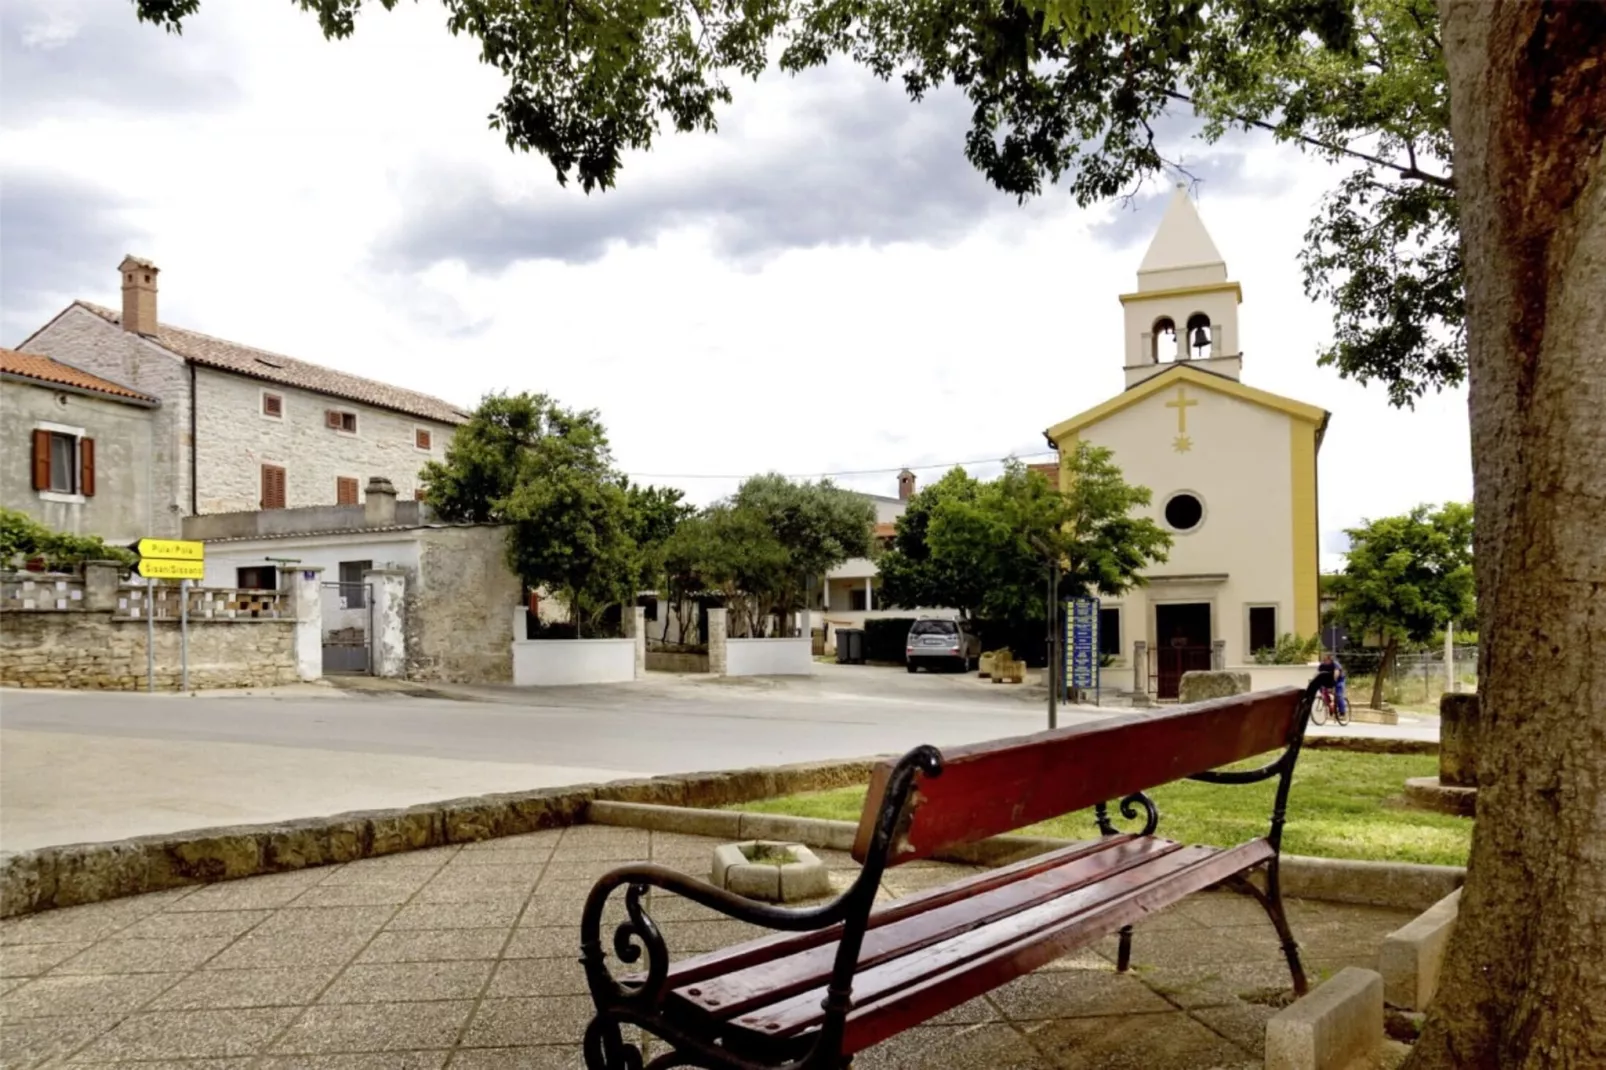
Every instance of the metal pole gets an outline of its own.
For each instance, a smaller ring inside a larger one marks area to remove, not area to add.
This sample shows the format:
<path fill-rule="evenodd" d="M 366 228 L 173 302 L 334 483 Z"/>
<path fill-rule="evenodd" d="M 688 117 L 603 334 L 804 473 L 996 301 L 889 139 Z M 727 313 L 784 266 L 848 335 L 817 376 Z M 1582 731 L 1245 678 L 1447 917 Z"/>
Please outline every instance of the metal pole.
<path fill-rule="evenodd" d="M 155 591 L 158 582 L 154 579 L 146 578 L 146 598 L 145 611 L 147 622 L 147 692 L 154 692 L 154 635 Z"/>
<path fill-rule="evenodd" d="M 1059 566 L 1057 558 L 1052 560 L 1046 608 L 1047 632 L 1047 660 L 1045 675 L 1048 685 L 1048 728 L 1053 729 L 1057 728 L 1058 669 L 1056 654 L 1058 644 L 1056 632 L 1057 623 L 1056 598 L 1059 576 Z"/>
<path fill-rule="evenodd" d="M 180 618 L 181 632 L 181 690 L 187 692 L 189 688 L 188 668 L 187 631 L 187 614 L 188 594 L 191 584 L 190 579 L 183 579 L 180 584 L 181 596 Z"/>

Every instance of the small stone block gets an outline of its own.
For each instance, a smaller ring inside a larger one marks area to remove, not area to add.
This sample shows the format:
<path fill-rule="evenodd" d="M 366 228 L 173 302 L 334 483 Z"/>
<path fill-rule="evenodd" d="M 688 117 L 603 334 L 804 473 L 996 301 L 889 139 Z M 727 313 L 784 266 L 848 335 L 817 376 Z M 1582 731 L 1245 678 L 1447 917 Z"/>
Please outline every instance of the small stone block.
<path fill-rule="evenodd" d="M 807 848 L 800 847 L 795 849 L 799 856 L 800 862 L 779 866 L 780 896 L 783 903 L 831 895 L 829 871 Z"/>
<path fill-rule="evenodd" d="M 1475 817 L 1477 788 L 1443 783 L 1440 777 L 1407 778 L 1405 785 L 1405 801 L 1415 808 L 1466 817 Z"/>
<path fill-rule="evenodd" d="M 1325 983 L 1266 1022 L 1265 1070 L 1341 1070 L 1360 1060 L 1374 1059 L 1384 1040 L 1384 982 L 1379 972 L 1348 966 Z"/>
<path fill-rule="evenodd" d="M 1385 987 L 1385 997 L 1390 1005 L 1407 1010 L 1421 1011 L 1426 1009 L 1436 991 L 1445 950 L 1457 917 L 1461 892 L 1459 888 L 1406 925 L 1387 936 L 1381 945 L 1379 964 Z"/>
<path fill-rule="evenodd" d="M 792 843 L 775 843 L 763 841 L 747 841 L 719 846 L 714 850 L 711 884 L 747 898 L 770 902 L 788 902 L 830 894 L 829 871 L 822 861 L 806 847 Z M 782 864 L 771 861 L 752 862 L 748 853 L 759 847 L 781 848 L 791 852 L 796 861 Z"/>

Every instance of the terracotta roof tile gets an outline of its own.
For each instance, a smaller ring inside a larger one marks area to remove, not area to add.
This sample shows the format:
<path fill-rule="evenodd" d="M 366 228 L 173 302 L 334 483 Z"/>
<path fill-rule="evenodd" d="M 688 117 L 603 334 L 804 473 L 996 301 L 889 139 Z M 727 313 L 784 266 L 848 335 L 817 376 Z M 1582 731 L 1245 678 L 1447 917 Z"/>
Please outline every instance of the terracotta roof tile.
<path fill-rule="evenodd" d="M 45 382 L 137 401 L 153 405 L 158 403 L 157 399 L 127 387 L 41 355 L 0 348 L 0 372 Z"/>
<path fill-rule="evenodd" d="M 175 354 L 194 363 L 362 403 L 444 423 L 460 425 L 467 422 L 468 413 L 442 399 L 181 328 L 159 324 L 151 339 Z M 77 304 L 116 325 L 121 321 L 119 312 L 81 300 Z"/>
<path fill-rule="evenodd" d="M 1060 465 L 1056 462 L 1047 462 L 1027 466 L 1029 470 L 1038 472 L 1045 476 L 1051 487 L 1058 489 L 1059 485 Z"/>

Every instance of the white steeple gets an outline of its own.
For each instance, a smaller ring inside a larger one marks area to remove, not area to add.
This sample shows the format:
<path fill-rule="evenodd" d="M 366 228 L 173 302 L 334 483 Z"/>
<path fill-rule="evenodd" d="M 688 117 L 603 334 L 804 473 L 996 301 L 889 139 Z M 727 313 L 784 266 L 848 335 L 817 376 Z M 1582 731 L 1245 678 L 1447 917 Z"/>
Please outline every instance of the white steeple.
<path fill-rule="evenodd" d="M 1238 349 L 1237 310 L 1242 291 L 1236 282 L 1229 281 L 1225 263 L 1183 185 L 1178 184 L 1138 270 L 1138 291 L 1121 296 L 1126 318 L 1125 375 L 1128 388 L 1160 373 L 1175 362 L 1192 362 L 1226 378 L 1239 379 L 1242 357 Z"/>
<path fill-rule="evenodd" d="M 1139 268 L 1139 291 L 1222 282 L 1227 280 L 1226 264 L 1189 197 L 1185 183 L 1178 183 L 1162 219 Z"/>

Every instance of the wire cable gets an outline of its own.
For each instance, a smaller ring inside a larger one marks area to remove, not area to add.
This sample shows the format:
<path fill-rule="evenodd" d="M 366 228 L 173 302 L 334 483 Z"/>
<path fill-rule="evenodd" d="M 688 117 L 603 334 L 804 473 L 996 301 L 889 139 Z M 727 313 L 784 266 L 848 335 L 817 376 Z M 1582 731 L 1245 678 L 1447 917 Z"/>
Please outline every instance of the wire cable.
<path fill-rule="evenodd" d="M 867 469 L 798 473 L 780 473 L 787 479 L 802 479 L 895 474 L 905 470 L 914 472 L 974 465 L 1002 463 L 1011 459 L 1019 460 L 1035 457 L 1055 456 L 1055 450 L 1040 450 L 1001 458 L 993 457 L 961 461 Z M 745 479 L 755 474 L 769 474 L 749 472 L 737 474 L 711 474 L 626 472 L 630 478 L 640 480 L 692 480 L 696 479 L 737 480 Z"/>

